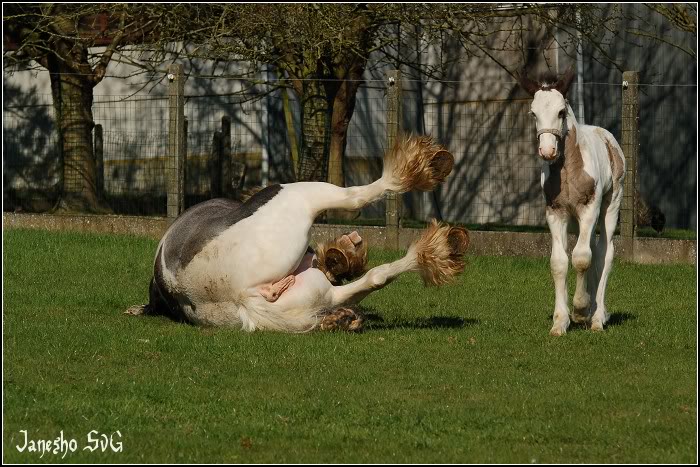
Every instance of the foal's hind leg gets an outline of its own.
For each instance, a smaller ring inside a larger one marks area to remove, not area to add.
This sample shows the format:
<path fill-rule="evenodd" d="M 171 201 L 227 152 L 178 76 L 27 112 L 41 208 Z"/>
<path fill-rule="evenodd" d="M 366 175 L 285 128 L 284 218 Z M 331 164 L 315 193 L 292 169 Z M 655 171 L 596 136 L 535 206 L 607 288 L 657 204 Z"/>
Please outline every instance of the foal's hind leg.
<path fill-rule="evenodd" d="M 622 197 L 622 190 L 620 189 L 613 195 L 609 204 L 601 209 L 600 230 L 600 236 L 598 246 L 598 254 L 601 260 L 602 270 L 598 279 L 596 298 L 596 308 L 591 321 L 591 329 L 595 331 L 602 331 L 609 318 L 605 304 L 605 296 L 608 278 L 611 272 L 614 254 L 613 237 L 615 229 L 617 225 Z"/>

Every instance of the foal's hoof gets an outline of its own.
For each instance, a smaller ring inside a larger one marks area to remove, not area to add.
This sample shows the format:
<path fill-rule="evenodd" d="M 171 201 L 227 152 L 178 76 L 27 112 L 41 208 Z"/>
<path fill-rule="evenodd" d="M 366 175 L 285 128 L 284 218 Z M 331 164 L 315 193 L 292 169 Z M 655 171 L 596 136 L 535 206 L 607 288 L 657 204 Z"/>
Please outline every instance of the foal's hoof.
<path fill-rule="evenodd" d="M 350 308 L 341 308 L 334 310 L 323 317 L 320 325 L 320 329 L 326 331 L 331 331 L 342 330 L 350 332 L 357 332 L 362 330 L 364 320 L 363 317 Z"/>
<path fill-rule="evenodd" d="M 588 308 L 578 309 L 574 308 L 574 312 L 570 314 L 571 321 L 577 324 L 586 324 L 590 322 L 590 316 Z"/>
<path fill-rule="evenodd" d="M 549 334 L 555 337 L 559 337 L 565 335 L 567 331 L 566 332 L 566 327 L 559 325 L 554 325 L 551 329 Z"/>
<path fill-rule="evenodd" d="M 597 321 L 593 321 L 590 329 L 593 331 L 600 332 L 604 331 L 604 326 L 601 322 Z"/>

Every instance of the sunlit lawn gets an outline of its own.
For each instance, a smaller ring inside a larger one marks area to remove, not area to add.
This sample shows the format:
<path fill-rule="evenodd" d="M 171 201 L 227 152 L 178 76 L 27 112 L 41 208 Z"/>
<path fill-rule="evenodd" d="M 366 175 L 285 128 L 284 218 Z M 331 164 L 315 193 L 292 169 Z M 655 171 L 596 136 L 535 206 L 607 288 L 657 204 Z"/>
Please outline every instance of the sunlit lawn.
<path fill-rule="evenodd" d="M 3 246 L 4 272 L 4 461 L 19 463 L 55 462 L 380 463 L 694 463 L 697 459 L 697 362 L 696 269 L 693 265 L 647 266 L 616 262 L 609 285 L 608 304 L 613 320 L 603 334 L 576 327 L 562 338 L 549 337 L 554 292 L 546 258 L 472 257 L 459 283 L 440 289 L 424 289 L 416 276 L 404 276 L 362 303 L 369 319 L 368 329 L 360 334 L 317 332 L 301 335 L 200 328 L 156 318 L 123 316 L 123 309 L 145 301 L 156 241 L 135 237 L 5 230 Z M 60 454 L 19 451 L 24 443 L 23 429 L 32 440 L 64 438 L 76 440 L 77 451 Z M 113 446 L 89 452 L 87 436 L 112 435 Z M 371 257 L 375 264 L 398 256 L 373 250 Z"/>

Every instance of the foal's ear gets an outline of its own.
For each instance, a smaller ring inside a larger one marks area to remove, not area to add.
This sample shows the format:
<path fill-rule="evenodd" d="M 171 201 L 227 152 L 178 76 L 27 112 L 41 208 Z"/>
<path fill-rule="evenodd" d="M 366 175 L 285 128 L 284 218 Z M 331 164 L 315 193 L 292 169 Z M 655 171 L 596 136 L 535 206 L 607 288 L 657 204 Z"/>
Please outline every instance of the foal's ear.
<path fill-rule="evenodd" d="M 559 79 L 554 87 L 559 92 L 565 97 L 572 83 L 575 74 L 574 70 L 574 66 L 572 64 L 567 70 L 563 76 Z"/>
<path fill-rule="evenodd" d="M 522 88 L 532 96 L 540 89 L 540 84 L 530 79 L 527 74 L 527 72 L 524 68 L 516 74 L 519 83 Z"/>

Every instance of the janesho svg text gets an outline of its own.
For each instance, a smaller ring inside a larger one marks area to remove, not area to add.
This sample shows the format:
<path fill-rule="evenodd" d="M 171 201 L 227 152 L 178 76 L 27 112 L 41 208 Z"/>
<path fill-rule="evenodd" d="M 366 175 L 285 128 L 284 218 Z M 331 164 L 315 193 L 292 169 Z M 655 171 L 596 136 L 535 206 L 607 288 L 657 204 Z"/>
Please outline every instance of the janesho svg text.
<path fill-rule="evenodd" d="M 117 453 L 123 451 L 122 434 L 118 430 L 110 434 L 102 433 L 96 430 L 92 430 L 86 435 L 84 444 L 80 444 L 78 440 L 73 438 L 67 438 L 62 429 L 58 436 L 52 439 L 32 439 L 29 437 L 28 430 L 19 430 L 21 435 L 20 444 L 15 446 L 19 452 L 40 453 L 39 458 L 43 458 L 44 454 L 59 455 L 64 459 L 68 453 L 74 453 L 79 450 L 94 452 L 105 452 L 109 451 Z"/>

